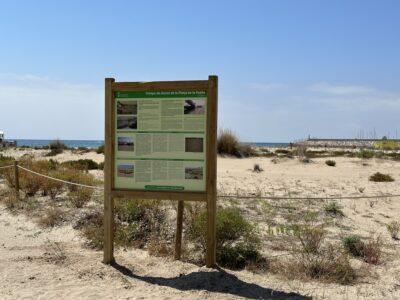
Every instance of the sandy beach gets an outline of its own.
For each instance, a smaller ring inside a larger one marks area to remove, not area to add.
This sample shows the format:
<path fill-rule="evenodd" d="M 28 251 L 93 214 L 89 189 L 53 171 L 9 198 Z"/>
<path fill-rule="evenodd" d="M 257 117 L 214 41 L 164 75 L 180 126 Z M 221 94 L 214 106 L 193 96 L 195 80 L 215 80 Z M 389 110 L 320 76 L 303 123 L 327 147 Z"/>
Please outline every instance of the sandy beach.
<path fill-rule="evenodd" d="M 337 242 L 346 234 L 356 234 L 366 238 L 380 237 L 382 245 L 382 259 L 378 265 L 370 265 L 356 258 L 351 259 L 352 265 L 362 269 L 364 274 L 355 283 L 348 285 L 310 280 L 289 280 L 278 274 L 267 273 L 254 273 L 249 270 L 233 271 L 225 269 L 217 270 L 209 269 L 187 262 L 174 261 L 172 257 L 157 257 L 149 255 L 146 250 L 118 248 L 116 252 L 117 267 L 102 264 L 102 252 L 86 248 L 79 232 L 73 229 L 70 223 L 45 230 L 23 213 L 13 215 L 2 203 L 0 213 L 0 299 L 30 298 L 39 299 L 110 299 L 188 299 L 229 299 L 236 298 L 279 299 L 311 297 L 318 299 L 350 299 L 361 298 L 376 299 L 400 297 L 400 242 L 391 239 L 385 225 L 394 220 L 400 220 L 400 198 L 379 198 L 335 200 L 342 206 L 344 217 L 335 219 L 328 227 L 328 241 Z M 287 236 L 268 233 L 267 224 L 283 220 L 284 212 L 279 210 L 272 216 L 264 213 L 263 202 L 278 206 L 290 205 L 300 212 L 306 208 L 322 209 L 329 202 L 328 197 L 349 196 L 356 197 L 400 194 L 400 162 L 386 159 L 362 159 L 354 157 L 335 157 L 336 167 L 330 167 L 325 164 L 326 158 L 315 158 L 305 164 L 294 158 L 272 158 L 258 157 L 241 159 L 226 157 L 218 157 L 218 195 L 228 195 L 270 197 L 290 197 L 294 199 L 218 199 L 218 206 L 225 207 L 234 202 L 245 211 L 248 219 L 258 224 L 263 243 L 262 252 L 267 257 L 287 255 L 288 249 L 282 246 Z M 91 152 L 80 154 L 68 151 L 51 158 L 60 162 L 88 158 L 100 163 L 104 155 Z M 46 150 L 20 150 L 8 149 L 1 154 L 18 158 L 24 155 L 32 155 L 36 158 L 45 159 Z M 375 172 L 388 173 L 394 178 L 394 182 L 373 182 L 368 179 Z M 295 200 L 296 197 L 321 197 L 313 200 Z M 259 164 L 263 171 L 259 173 L 253 171 L 254 164 Z M 98 178 L 102 178 L 102 170 L 92 170 Z"/>

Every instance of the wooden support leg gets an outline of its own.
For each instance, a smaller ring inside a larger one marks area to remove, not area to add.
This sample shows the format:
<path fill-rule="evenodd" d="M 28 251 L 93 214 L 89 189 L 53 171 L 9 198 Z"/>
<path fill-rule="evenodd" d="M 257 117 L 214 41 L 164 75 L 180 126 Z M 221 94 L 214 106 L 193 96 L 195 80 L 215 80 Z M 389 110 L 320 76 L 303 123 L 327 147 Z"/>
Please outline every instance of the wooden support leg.
<path fill-rule="evenodd" d="M 20 198 L 19 189 L 20 191 L 19 178 L 19 173 L 18 162 L 16 159 L 14 162 L 14 171 L 15 187 L 15 194 L 18 201 Z"/>
<path fill-rule="evenodd" d="M 177 221 L 176 235 L 175 242 L 175 260 L 180 260 L 181 256 L 182 233 L 183 225 L 183 217 L 184 205 L 184 201 L 178 201 Z"/>
<path fill-rule="evenodd" d="M 105 192 L 104 201 L 104 234 L 103 259 L 103 263 L 110 264 L 115 262 L 114 255 L 114 199 L 108 194 L 110 193 Z"/>
<path fill-rule="evenodd" d="M 216 201 L 210 197 L 207 202 L 207 238 L 206 261 L 206 266 L 210 268 L 215 267 L 216 265 Z"/>

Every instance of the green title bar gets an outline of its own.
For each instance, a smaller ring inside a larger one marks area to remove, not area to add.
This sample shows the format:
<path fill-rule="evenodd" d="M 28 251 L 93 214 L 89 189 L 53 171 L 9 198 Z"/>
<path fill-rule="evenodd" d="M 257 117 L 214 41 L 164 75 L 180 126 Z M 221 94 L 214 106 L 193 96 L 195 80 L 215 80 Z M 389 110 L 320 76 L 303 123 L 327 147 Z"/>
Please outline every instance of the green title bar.
<path fill-rule="evenodd" d="M 206 91 L 138 91 L 134 92 L 130 91 L 117 91 L 119 92 L 115 92 L 115 97 L 118 98 L 184 98 L 189 97 L 193 98 L 202 97 L 206 97 Z"/>
<path fill-rule="evenodd" d="M 145 189 L 148 190 L 164 190 L 180 191 L 184 190 L 184 187 L 182 186 L 171 186 L 153 185 L 145 185 Z"/>

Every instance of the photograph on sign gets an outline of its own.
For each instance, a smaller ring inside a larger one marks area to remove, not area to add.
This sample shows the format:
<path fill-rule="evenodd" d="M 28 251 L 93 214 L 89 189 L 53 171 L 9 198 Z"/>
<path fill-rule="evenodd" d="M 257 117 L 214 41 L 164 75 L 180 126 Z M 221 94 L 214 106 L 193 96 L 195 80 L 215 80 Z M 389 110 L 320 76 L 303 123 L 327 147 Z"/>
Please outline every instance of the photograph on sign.
<path fill-rule="evenodd" d="M 115 164 L 114 184 L 116 189 L 148 190 L 205 191 L 205 181 L 206 159 L 205 151 L 206 143 L 206 124 L 207 96 L 205 91 L 120 91 L 114 93 L 115 120 Z"/>

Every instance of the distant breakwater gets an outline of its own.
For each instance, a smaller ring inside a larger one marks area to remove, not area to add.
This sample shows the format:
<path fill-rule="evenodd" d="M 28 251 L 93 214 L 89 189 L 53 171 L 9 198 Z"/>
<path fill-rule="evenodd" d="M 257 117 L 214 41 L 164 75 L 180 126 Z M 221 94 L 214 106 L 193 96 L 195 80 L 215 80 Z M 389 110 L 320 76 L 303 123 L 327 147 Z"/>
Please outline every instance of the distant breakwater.
<path fill-rule="evenodd" d="M 379 139 L 326 139 L 310 138 L 306 140 L 298 141 L 293 143 L 294 146 L 303 146 L 321 148 L 319 147 L 336 148 L 375 148 L 376 143 L 384 141 L 389 141 L 397 143 L 400 143 L 400 139 L 389 139 L 385 140 Z"/>

